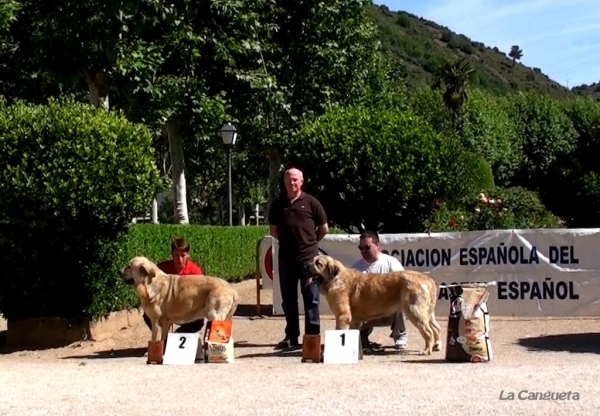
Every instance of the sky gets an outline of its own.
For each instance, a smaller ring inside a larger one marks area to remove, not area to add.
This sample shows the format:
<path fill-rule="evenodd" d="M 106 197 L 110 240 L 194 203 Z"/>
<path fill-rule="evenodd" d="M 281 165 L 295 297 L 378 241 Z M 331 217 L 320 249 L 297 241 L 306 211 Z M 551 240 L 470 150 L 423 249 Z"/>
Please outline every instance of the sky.
<path fill-rule="evenodd" d="M 518 45 L 523 51 L 522 64 L 531 68 L 536 67 L 554 81 L 568 88 L 585 84 L 589 85 L 600 81 L 600 0 L 403 0 L 373 0 L 376 5 L 385 5 L 392 11 L 402 10 L 444 26 L 456 33 L 465 35 L 473 41 L 481 42 L 490 47 L 496 47 L 507 55 L 512 45 Z"/>

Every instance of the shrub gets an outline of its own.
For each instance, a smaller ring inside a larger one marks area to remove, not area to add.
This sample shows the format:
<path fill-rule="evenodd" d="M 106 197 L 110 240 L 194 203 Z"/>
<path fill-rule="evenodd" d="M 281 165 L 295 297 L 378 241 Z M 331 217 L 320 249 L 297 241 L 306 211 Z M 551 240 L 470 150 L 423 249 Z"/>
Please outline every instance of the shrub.
<path fill-rule="evenodd" d="M 119 114 L 71 102 L 52 102 L 46 106 L 32 106 L 21 103 L 0 109 L 0 256 L 3 265 L 9 272 L 0 277 L 0 309 L 6 318 L 99 316 L 121 307 L 119 297 L 120 284 L 118 275 L 112 269 L 119 252 L 119 245 L 131 219 L 145 213 L 159 184 L 152 146 L 152 133 L 143 125 L 132 124 Z"/>
<path fill-rule="evenodd" d="M 360 230 L 363 226 L 385 232 L 399 232 L 422 231 L 423 215 L 426 209 L 426 202 L 434 195 L 445 190 L 448 178 L 445 168 L 450 165 L 451 151 L 449 144 L 419 117 L 409 111 L 371 107 L 332 108 L 323 116 L 306 124 L 301 132 L 288 143 L 286 156 L 288 161 L 302 168 L 306 176 L 307 189 L 320 199 L 329 217 L 336 225 L 350 232 Z"/>
<path fill-rule="evenodd" d="M 473 194 L 463 200 L 461 205 L 453 210 L 450 205 L 443 203 L 435 210 L 427 224 L 427 228 L 432 232 L 467 231 L 505 229 L 562 228 L 563 224 L 562 220 L 550 212 L 542 203 L 537 193 L 520 187 L 500 188 L 487 192 L 483 192 L 478 195 Z"/>

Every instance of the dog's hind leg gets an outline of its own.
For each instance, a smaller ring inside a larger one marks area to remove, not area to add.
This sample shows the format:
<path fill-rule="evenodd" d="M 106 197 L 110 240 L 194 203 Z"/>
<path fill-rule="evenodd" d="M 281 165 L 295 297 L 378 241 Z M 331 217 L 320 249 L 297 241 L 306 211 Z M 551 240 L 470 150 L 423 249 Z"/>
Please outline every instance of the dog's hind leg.
<path fill-rule="evenodd" d="M 434 331 L 430 325 L 430 315 L 427 313 L 423 313 L 419 305 L 411 305 L 404 311 L 406 315 L 412 324 L 416 326 L 425 341 L 425 349 L 420 352 L 421 355 L 431 355 L 433 349 L 434 341 Z"/>
<path fill-rule="evenodd" d="M 433 331 L 434 335 L 434 340 L 433 351 L 441 351 L 441 327 L 437 321 L 435 316 L 435 312 L 431 312 L 430 317 L 430 326 Z"/>

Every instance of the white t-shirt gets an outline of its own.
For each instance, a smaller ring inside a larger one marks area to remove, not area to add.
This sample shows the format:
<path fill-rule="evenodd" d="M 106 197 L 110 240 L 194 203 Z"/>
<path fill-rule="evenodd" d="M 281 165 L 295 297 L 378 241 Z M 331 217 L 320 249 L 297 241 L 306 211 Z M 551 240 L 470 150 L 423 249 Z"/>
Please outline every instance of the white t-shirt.
<path fill-rule="evenodd" d="M 386 273 L 392 271 L 404 271 L 404 268 L 398 259 L 390 255 L 384 253 L 380 253 L 376 261 L 372 263 L 367 263 L 365 259 L 362 258 L 355 262 L 352 267 L 364 273 Z"/>

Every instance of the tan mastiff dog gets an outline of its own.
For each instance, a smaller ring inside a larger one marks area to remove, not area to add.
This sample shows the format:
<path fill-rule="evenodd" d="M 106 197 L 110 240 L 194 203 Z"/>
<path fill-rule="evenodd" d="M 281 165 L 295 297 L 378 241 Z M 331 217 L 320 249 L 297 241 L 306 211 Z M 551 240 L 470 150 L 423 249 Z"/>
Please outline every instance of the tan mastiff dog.
<path fill-rule="evenodd" d="M 310 278 L 319 285 L 320 292 L 325 295 L 328 303 L 336 318 L 336 329 L 359 329 L 362 322 L 387 317 L 397 312 L 402 312 L 418 329 L 425 341 L 425 349 L 420 353 L 427 355 L 440 350 L 440 338 L 441 328 L 436 320 L 434 312 L 438 293 L 437 283 L 425 274 L 414 271 L 396 271 L 382 274 L 364 273 L 354 269 L 345 267 L 341 262 L 327 255 L 320 255 L 315 257 L 309 266 L 310 273 L 314 276 Z"/>
<path fill-rule="evenodd" d="M 134 257 L 120 273 L 127 284 L 132 284 L 141 302 L 143 310 L 152 322 L 152 341 L 166 340 L 170 326 L 174 324 L 182 324 L 203 318 L 209 321 L 218 321 L 231 320 L 237 308 L 239 300 L 239 295 L 232 285 L 220 278 L 202 275 L 194 276 L 186 276 L 170 275 L 161 271 L 156 264 L 144 257 Z"/>

